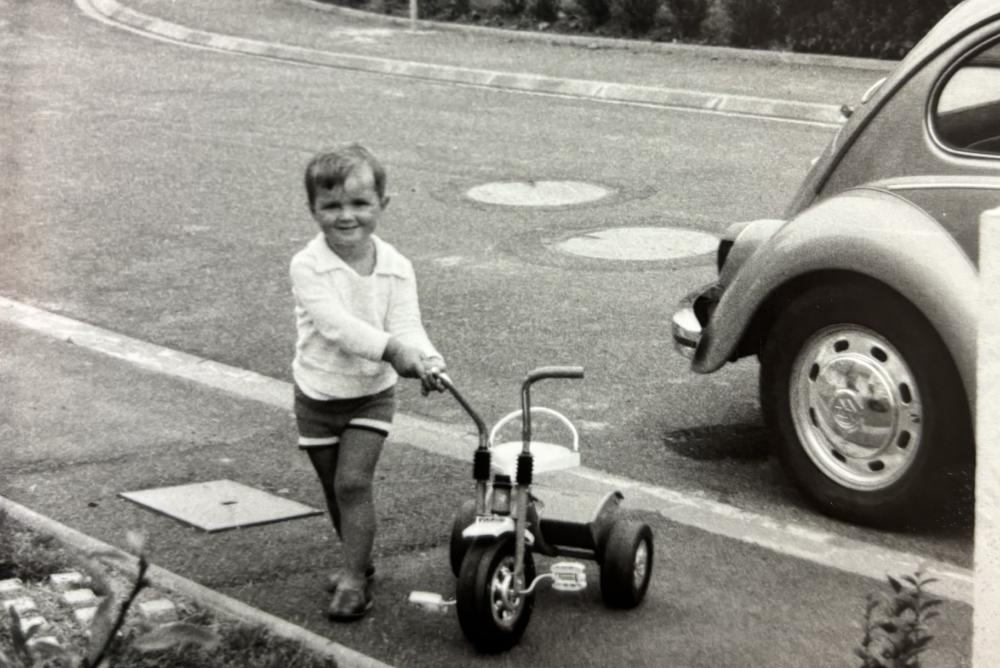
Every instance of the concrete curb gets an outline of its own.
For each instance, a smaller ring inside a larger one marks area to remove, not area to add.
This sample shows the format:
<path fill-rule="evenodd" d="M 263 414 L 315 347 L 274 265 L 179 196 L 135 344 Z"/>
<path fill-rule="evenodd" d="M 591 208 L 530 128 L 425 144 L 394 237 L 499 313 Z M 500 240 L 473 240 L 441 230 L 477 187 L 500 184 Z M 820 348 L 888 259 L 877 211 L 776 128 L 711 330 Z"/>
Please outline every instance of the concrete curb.
<path fill-rule="evenodd" d="M 339 668 L 389 668 L 388 665 L 289 622 L 213 590 L 158 566 L 151 565 L 146 575 L 153 587 L 189 598 L 205 608 L 219 615 L 266 628 L 270 632 L 278 636 L 300 642 L 312 652 L 335 660 Z M 0 510 L 34 530 L 54 537 L 62 544 L 79 553 L 109 552 L 122 557 L 118 566 L 133 576 L 137 573 L 136 567 L 119 565 L 131 563 L 134 557 L 120 549 L 71 528 L 0 495 Z"/>
<path fill-rule="evenodd" d="M 745 96 L 575 79 L 568 79 L 521 73 L 513 73 L 386 59 L 276 44 L 192 29 L 145 15 L 123 6 L 116 0 L 76 0 L 77 4 L 96 13 L 106 21 L 170 41 L 216 50 L 241 53 L 279 60 L 413 78 L 599 100 L 610 102 L 631 103 L 815 123 L 835 127 L 842 123 L 840 106 Z"/>
<path fill-rule="evenodd" d="M 899 61 L 844 56 L 750 49 L 669 42 L 577 35 L 497 28 L 459 23 L 419 19 L 414 23 L 418 27 L 495 36 L 515 40 L 570 45 L 582 47 L 670 53 L 683 53 L 708 58 L 810 66 L 835 67 L 887 72 L 897 65 Z M 331 4 L 318 0 L 286 0 L 318 10 L 358 18 L 363 18 L 388 24 L 408 27 L 412 24 L 409 18 L 380 14 Z"/>

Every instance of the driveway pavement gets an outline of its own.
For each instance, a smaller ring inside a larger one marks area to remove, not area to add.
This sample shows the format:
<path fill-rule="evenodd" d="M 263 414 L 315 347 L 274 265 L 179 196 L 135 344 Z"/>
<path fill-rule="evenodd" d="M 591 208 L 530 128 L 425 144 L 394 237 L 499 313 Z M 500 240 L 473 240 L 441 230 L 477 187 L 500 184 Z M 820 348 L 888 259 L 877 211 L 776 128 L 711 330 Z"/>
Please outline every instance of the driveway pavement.
<path fill-rule="evenodd" d="M 120 493 L 195 482 L 226 479 L 321 509 L 322 495 L 305 458 L 296 451 L 293 418 L 275 390 L 288 387 L 275 381 L 255 384 L 253 376 L 200 363 L 183 378 L 173 372 L 180 354 L 161 349 L 151 356 L 105 331 L 106 352 L 95 351 L 92 328 L 81 323 L 46 330 L 44 313 L 35 312 L 30 328 L 17 325 L 17 307 L 6 301 L 0 327 L 5 400 L 0 452 L 4 465 L 0 496 L 108 544 L 123 546 L 126 530 L 148 533 L 152 562 L 196 584 L 181 589 L 189 596 L 217 592 L 331 640 L 353 659 L 343 665 L 364 665 L 365 657 L 405 666 L 465 665 L 481 661 L 464 641 L 453 614 L 430 616 L 405 604 L 409 590 L 420 588 L 450 595 L 455 585 L 447 565 L 447 538 L 454 509 L 470 494 L 468 462 L 428 451 L 427 440 L 451 440 L 455 456 L 472 444 L 453 428 L 420 424 L 403 416 L 377 471 L 377 506 L 381 526 L 375 547 L 378 607 L 363 623 L 332 625 L 321 615 L 327 598 L 320 585 L 326 572 L 338 565 L 341 554 L 323 515 L 209 534 L 121 498 Z M 859 638 L 865 595 L 885 589 L 878 581 L 885 572 L 904 574 L 919 565 L 919 559 L 881 564 L 874 580 L 843 564 L 833 570 L 816 559 L 839 551 L 856 560 L 847 538 L 813 541 L 780 546 L 695 528 L 684 513 L 706 513 L 689 499 L 667 494 L 655 513 L 655 491 L 622 483 L 629 505 L 652 525 L 658 546 L 654 577 L 645 605 L 630 613 L 614 613 L 601 606 L 594 565 L 588 567 L 590 588 L 578 596 L 542 591 L 528 635 L 506 658 L 507 665 L 613 665 L 628 660 L 635 665 L 797 665 L 806 654 L 823 666 L 846 662 Z M 949 599 L 935 628 L 935 665 L 969 665 L 971 606 Z M 961 570 L 942 573 L 952 598 L 969 600 Z M 559 484 L 582 494 L 587 486 L 607 487 L 608 479 L 584 475 Z M 735 514 L 726 518 L 735 531 L 745 530 L 752 516 Z M 725 628 L 732 642 L 718 643 L 719 629 Z M 626 646 L 612 640 L 626 634 L 633 640 Z"/>

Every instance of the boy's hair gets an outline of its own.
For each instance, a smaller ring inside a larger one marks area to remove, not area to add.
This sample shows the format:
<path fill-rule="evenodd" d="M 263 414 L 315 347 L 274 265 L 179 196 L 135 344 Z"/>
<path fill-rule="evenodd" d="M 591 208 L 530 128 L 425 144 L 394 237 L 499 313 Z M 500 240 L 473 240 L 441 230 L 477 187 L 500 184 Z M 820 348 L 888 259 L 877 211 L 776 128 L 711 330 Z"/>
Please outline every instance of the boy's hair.
<path fill-rule="evenodd" d="M 305 170 L 305 183 L 310 211 L 314 206 L 317 188 L 330 189 L 345 182 L 349 175 L 362 165 L 366 165 L 371 169 L 374 179 L 376 192 L 380 199 L 384 198 L 386 177 L 384 168 L 379 161 L 367 148 L 356 142 L 327 151 L 321 152 L 312 158 Z"/>

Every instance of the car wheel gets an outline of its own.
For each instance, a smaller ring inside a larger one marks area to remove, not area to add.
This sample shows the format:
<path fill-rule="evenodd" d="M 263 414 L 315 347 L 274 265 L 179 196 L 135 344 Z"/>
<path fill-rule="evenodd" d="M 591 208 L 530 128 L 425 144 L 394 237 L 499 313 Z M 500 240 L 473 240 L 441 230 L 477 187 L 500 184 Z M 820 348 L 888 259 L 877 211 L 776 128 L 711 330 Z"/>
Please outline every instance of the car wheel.
<path fill-rule="evenodd" d="M 896 293 L 880 284 L 861 282 L 814 287 L 799 295 L 777 316 L 763 349 L 760 394 L 765 418 L 775 437 L 778 458 L 797 486 L 827 513 L 851 521 L 877 525 L 898 524 L 922 520 L 943 488 L 944 472 L 961 455 L 971 451 L 970 420 L 964 390 L 950 357 L 938 335 L 921 313 Z"/>

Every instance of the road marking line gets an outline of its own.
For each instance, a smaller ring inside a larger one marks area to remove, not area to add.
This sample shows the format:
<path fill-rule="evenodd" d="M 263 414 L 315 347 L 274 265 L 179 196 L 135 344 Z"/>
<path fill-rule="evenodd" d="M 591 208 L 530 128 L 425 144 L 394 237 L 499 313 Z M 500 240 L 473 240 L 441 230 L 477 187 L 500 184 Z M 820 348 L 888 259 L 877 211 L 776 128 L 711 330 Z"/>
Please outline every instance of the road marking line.
<path fill-rule="evenodd" d="M 926 575 L 940 579 L 932 588 L 935 594 L 973 605 L 973 576 L 971 570 L 918 555 L 884 548 L 802 525 L 784 522 L 694 494 L 688 494 L 587 468 L 581 467 L 561 474 L 571 478 L 577 486 L 588 482 L 626 493 L 630 506 L 655 512 L 669 520 L 845 572 L 881 580 L 888 574 L 900 575 L 912 572 L 919 566 Z M 139 340 L 46 311 L 8 298 L 0 297 L 0 320 L 128 362 L 140 368 L 191 381 L 241 397 L 290 411 L 292 407 L 292 385 L 287 382 Z M 468 461 L 477 438 L 467 430 L 405 414 L 396 414 L 392 440 L 406 443 L 437 455 Z"/>

